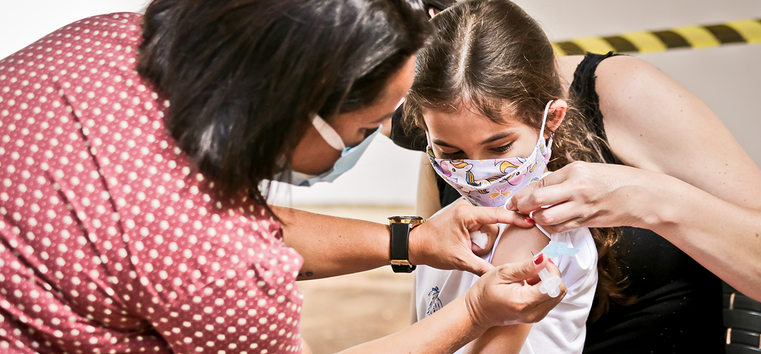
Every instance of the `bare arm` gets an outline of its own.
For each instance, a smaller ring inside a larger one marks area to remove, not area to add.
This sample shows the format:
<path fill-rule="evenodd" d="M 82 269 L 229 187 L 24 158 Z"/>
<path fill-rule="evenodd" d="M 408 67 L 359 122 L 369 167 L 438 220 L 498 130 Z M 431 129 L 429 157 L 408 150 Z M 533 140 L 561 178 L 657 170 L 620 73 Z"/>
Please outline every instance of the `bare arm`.
<path fill-rule="evenodd" d="M 416 293 L 416 280 L 413 280 L 411 295 L 410 302 L 410 324 L 413 324 L 417 322 L 417 314 Z"/>
<path fill-rule="evenodd" d="M 299 280 L 320 278 L 352 273 L 371 269 L 389 264 L 390 255 L 389 248 L 390 231 L 387 225 L 358 220 L 321 215 L 300 210 L 273 206 L 273 210 L 283 221 L 284 240 L 287 245 L 294 248 L 303 256 L 305 261 L 300 272 Z M 411 231 L 409 241 L 409 259 L 412 264 L 423 264 L 442 269 L 455 269 L 468 271 L 481 275 L 493 267 L 478 256 L 474 255 L 470 240 L 469 231 L 476 230 L 487 224 L 506 223 L 526 227 L 531 225 L 522 215 L 499 208 L 478 208 L 461 201 Z"/>
<path fill-rule="evenodd" d="M 467 292 L 432 315 L 414 324 L 406 329 L 380 339 L 357 346 L 342 352 L 346 354 L 353 353 L 452 353 L 493 326 L 533 322 L 540 320 L 558 303 L 565 293 L 565 286 L 559 299 L 553 299 L 539 293 L 538 285 L 528 286 L 521 279 L 535 278 L 538 271 L 547 265 L 547 259 L 536 266 L 531 259 L 521 264 L 509 264 L 496 268 L 485 275 Z M 548 267 L 553 274 L 560 274 L 556 267 Z"/>
<path fill-rule="evenodd" d="M 756 260 L 761 251 L 761 171 L 712 111 L 694 95 L 668 76 L 640 59 L 629 57 L 613 57 L 602 62 L 597 71 L 597 89 L 604 118 L 605 130 L 613 152 L 628 166 L 603 165 L 577 163 L 567 166 L 513 198 L 519 210 L 526 212 L 537 209 L 540 205 L 561 204 L 534 213 L 535 220 L 555 232 L 581 226 L 595 227 L 628 225 L 650 229 L 667 239 L 712 272 L 740 291 L 761 301 L 761 264 Z"/>
<path fill-rule="evenodd" d="M 496 266 L 507 263 L 520 262 L 530 259 L 548 244 L 549 239 L 536 228 L 525 229 L 516 227 L 512 227 L 508 225 L 502 235 L 500 242 L 497 246 L 491 263 Z M 482 335 L 468 345 L 466 353 L 472 354 L 501 353 L 499 354 L 519 353 L 533 324 L 518 324 L 514 325 L 490 328 Z"/>
<path fill-rule="evenodd" d="M 315 279 L 359 272 L 372 269 L 389 264 L 390 231 L 387 225 L 365 221 L 330 216 L 308 212 L 296 209 L 272 206 L 273 211 L 283 220 L 284 241 L 289 246 L 297 250 L 304 258 L 305 262 L 299 273 L 298 280 Z"/>

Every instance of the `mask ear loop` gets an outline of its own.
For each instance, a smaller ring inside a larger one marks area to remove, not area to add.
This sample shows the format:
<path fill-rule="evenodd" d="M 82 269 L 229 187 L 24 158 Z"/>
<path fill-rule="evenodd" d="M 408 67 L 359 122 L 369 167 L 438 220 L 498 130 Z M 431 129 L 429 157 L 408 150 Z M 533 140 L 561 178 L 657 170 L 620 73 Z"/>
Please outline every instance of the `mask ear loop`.
<path fill-rule="evenodd" d="M 346 147 L 342 139 L 334 129 L 318 115 L 314 114 L 311 119 L 313 125 L 317 131 L 328 144 L 336 150 L 343 152 L 346 148 Z"/>
<path fill-rule="evenodd" d="M 542 123 L 539 136 L 540 139 L 544 139 L 544 132 L 549 110 L 551 105 L 554 101 L 555 100 L 550 100 L 546 105 L 544 110 Z M 552 143 L 553 135 L 554 137 L 554 132 L 551 132 L 551 135 L 546 145 L 548 147 L 550 147 Z"/>

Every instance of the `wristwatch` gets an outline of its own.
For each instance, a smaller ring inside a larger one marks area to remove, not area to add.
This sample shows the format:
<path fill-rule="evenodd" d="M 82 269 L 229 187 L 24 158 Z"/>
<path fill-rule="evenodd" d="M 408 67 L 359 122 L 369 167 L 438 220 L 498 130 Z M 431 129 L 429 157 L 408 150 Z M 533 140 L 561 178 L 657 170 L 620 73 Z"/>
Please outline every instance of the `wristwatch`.
<path fill-rule="evenodd" d="M 388 218 L 390 227 L 390 263 L 393 271 L 397 273 L 410 273 L 417 267 L 409 262 L 409 235 L 411 230 L 424 222 L 424 218 L 417 216 L 393 216 Z"/>

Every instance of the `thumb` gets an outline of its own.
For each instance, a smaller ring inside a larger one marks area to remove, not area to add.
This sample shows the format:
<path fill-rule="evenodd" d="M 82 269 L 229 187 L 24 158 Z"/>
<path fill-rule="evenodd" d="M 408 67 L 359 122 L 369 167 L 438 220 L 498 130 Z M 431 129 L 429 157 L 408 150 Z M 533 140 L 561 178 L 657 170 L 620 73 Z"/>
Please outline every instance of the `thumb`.
<path fill-rule="evenodd" d="M 481 276 L 495 267 L 490 263 L 472 253 L 468 252 L 468 254 L 464 260 L 464 263 L 462 269 L 463 270 L 473 273 L 479 276 Z"/>
<path fill-rule="evenodd" d="M 503 265 L 500 271 L 501 278 L 510 283 L 520 282 L 534 278 L 538 276 L 539 271 L 545 267 L 548 259 L 543 253 L 536 256 L 535 258 L 522 263 L 507 264 Z"/>

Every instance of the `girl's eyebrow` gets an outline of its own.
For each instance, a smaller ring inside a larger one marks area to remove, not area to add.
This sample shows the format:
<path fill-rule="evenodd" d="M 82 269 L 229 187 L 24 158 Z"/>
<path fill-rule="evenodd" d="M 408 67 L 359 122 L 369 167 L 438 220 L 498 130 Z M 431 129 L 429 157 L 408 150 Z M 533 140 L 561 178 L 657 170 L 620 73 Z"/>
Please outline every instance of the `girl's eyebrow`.
<path fill-rule="evenodd" d="M 438 139 L 435 139 L 431 142 L 433 142 L 433 144 L 445 147 L 453 148 L 457 148 L 447 143 L 442 140 Z"/>
<path fill-rule="evenodd" d="M 513 132 L 504 132 L 504 131 L 496 134 L 484 140 L 481 144 L 482 145 L 488 144 L 493 142 L 510 136 L 513 135 Z"/>
<path fill-rule="evenodd" d="M 514 132 L 499 132 L 481 142 L 481 145 L 485 145 L 493 142 L 510 136 L 514 134 Z M 440 139 L 433 139 L 433 144 L 440 146 L 451 148 L 458 148 L 456 147 L 451 145 Z"/>

